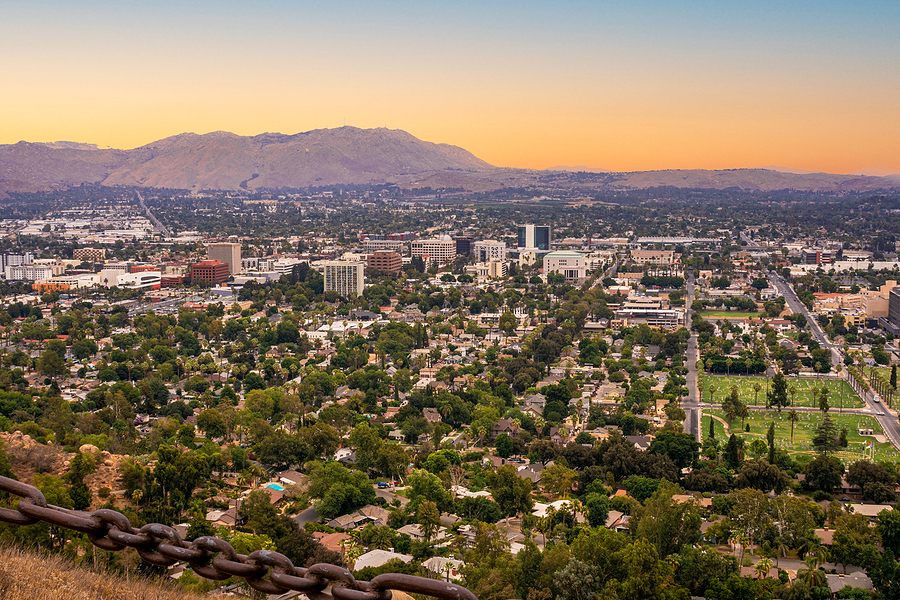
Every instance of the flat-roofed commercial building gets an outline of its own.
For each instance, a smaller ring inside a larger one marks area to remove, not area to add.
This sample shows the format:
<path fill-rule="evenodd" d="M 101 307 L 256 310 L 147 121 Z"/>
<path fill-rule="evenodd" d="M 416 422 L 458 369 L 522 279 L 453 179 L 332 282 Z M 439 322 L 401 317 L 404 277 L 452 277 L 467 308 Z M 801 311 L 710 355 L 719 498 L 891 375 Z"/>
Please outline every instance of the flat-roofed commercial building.
<path fill-rule="evenodd" d="M 363 246 L 366 252 L 369 253 L 381 250 L 388 250 L 402 253 L 404 242 L 400 240 L 380 239 L 368 239 L 363 242 Z"/>
<path fill-rule="evenodd" d="M 96 262 L 105 260 L 106 256 L 106 251 L 102 248 L 77 248 L 73 250 L 73 258 L 77 260 Z"/>
<path fill-rule="evenodd" d="M 487 262 L 491 260 L 503 260 L 506 255 L 506 243 L 501 241 L 491 240 L 474 241 L 473 249 L 476 260 L 480 262 Z"/>
<path fill-rule="evenodd" d="M 632 250 L 631 255 L 631 259 L 638 264 L 669 265 L 675 261 L 675 252 L 668 250 Z"/>
<path fill-rule="evenodd" d="M 230 276 L 240 272 L 242 266 L 241 259 L 241 244 L 235 243 L 215 243 L 208 246 L 208 255 L 210 260 L 218 260 L 228 265 Z"/>
<path fill-rule="evenodd" d="M 576 283 L 586 277 L 586 263 L 584 255 L 580 253 L 572 251 L 555 251 L 547 254 L 544 258 L 544 269 L 546 274 L 555 273 L 561 273 L 565 278 L 566 282 L 572 283 Z"/>
<path fill-rule="evenodd" d="M 211 284 L 220 284 L 228 280 L 230 273 L 228 265 L 225 262 L 217 260 L 204 260 L 190 266 L 190 279 L 192 282 L 201 281 Z"/>
<path fill-rule="evenodd" d="M 376 272 L 393 275 L 398 274 L 402 268 L 402 257 L 397 252 L 386 250 L 377 250 L 367 258 L 367 270 L 369 274 Z"/>
<path fill-rule="evenodd" d="M 684 323 L 684 310 L 667 308 L 659 297 L 631 296 L 615 311 L 615 318 L 625 321 L 628 326 L 642 324 L 647 324 L 648 326 L 667 329 L 679 329 Z"/>
<path fill-rule="evenodd" d="M 47 265 L 22 264 L 18 265 L 7 266 L 5 272 L 7 280 L 15 280 L 36 281 L 50 279 L 54 275 L 52 266 Z"/>
<path fill-rule="evenodd" d="M 456 242 L 447 235 L 442 238 L 418 240 L 411 242 L 411 257 L 420 257 L 427 261 L 439 264 L 450 262 L 454 260 L 456 256 Z"/>
<path fill-rule="evenodd" d="M 324 266 L 324 291 L 335 291 L 340 295 L 346 298 L 360 296 L 364 288 L 364 272 L 366 264 L 361 262 L 345 261 L 325 261 Z"/>

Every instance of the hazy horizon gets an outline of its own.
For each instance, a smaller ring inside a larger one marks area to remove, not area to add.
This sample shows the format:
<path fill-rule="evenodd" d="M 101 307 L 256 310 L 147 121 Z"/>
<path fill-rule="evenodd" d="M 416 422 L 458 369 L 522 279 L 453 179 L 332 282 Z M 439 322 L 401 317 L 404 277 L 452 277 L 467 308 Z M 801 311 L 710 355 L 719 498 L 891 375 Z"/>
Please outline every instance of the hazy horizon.
<path fill-rule="evenodd" d="M 246 6 L 205 2 L 139 4 L 103 2 L 86 5 L 39 0 L 8 8 L 0 32 L 6 120 L 0 124 L 0 142 L 67 140 L 126 149 L 184 132 L 226 130 L 243 136 L 269 132 L 293 133 L 345 125 L 402 129 L 425 141 L 457 145 L 495 166 L 542 169 L 568 164 L 613 171 L 755 168 L 765 164 L 809 172 L 900 174 L 900 40 L 893 34 L 900 22 L 900 4 L 886 1 L 798 3 L 692 3 L 684 5 L 649 0 L 622 6 L 576 1 L 552 4 L 509 2 L 438 4 L 402 2 L 374 5 L 345 1 L 326 4 L 271 2 Z"/>

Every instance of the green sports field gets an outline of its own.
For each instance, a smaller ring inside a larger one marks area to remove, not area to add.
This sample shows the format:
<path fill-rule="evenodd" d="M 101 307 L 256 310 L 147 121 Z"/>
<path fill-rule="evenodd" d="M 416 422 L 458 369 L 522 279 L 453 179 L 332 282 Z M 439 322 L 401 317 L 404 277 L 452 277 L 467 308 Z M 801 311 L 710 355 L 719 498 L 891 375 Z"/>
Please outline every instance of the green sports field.
<path fill-rule="evenodd" d="M 788 401 L 795 406 L 818 408 L 818 403 L 813 396 L 813 390 L 819 388 L 823 385 L 829 389 L 828 400 L 834 413 L 840 408 L 864 408 L 864 404 L 846 381 L 842 380 L 788 377 Z M 753 377 L 708 375 L 703 378 L 702 398 L 704 403 L 711 402 L 708 387 L 711 383 L 715 389 L 712 403 L 720 404 L 725 397 L 731 393 L 731 387 L 737 384 L 740 400 L 749 405 L 765 405 L 767 386 L 771 385 L 771 381 L 763 377 Z M 756 394 L 753 388 L 753 384 L 758 384 L 761 388 Z M 795 394 L 791 395 L 791 388 L 795 388 Z"/>

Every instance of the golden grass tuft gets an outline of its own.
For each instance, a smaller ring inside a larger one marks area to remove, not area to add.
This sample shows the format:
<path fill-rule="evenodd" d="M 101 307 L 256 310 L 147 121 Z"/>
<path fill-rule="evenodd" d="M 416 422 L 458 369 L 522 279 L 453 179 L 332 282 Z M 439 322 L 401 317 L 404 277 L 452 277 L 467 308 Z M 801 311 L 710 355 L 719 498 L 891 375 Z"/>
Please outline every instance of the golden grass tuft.
<path fill-rule="evenodd" d="M 123 576 L 106 572 L 94 572 L 74 564 L 62 556 L 45 554 L 14 547 L 0 547 L 0 598 L 20 600 L 189 600 L 193 599 L 222 600 L 225 596 L 198 595 L 179 589 L 172 583 L 133 576 Z"/>

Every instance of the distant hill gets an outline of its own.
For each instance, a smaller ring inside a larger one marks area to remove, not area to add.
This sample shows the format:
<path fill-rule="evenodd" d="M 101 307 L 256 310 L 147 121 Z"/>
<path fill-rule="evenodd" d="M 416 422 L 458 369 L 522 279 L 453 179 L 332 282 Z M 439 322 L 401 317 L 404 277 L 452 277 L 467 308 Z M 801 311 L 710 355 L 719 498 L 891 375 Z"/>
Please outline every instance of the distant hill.
<path fill-rule="evenodd" d="M 413 175 L 447 170 L 482 171 L 493 167 L 457 146 L 425 142 L 401 130 L 343 128 L 325 129 L 290 135 L 270 133 L 247 137 L 221 131 L 202 135 L 186 133 L 163 139 L 132 150 L 99 149 L 91 145 L 63 142 L 49 144 L 21 142 L 0 147 L 0 191 L 33 191 L 55 189 L 86 183 L 191 189 L 246 189 L 318 186 L 340 184 L 382 183 Z"/>
<path fill-rule="evenodd" d="M 249 137 L 221 131 L 207 134 L 182 133 L 130 150 L 106 149 L 76 142 L 0 144 L 0 198 L 4 192 L 55 190 L 81 184 L 94 184 L 186 189 L 237 190 L 292 188 L 346 184 L 396 183 L 406 188 L 461 189 L 483 192 L 504 187 L 574 187 L 601 190 L 673 186 L 682 188 L 821 191 L 825 192 L 866 191 L 900 187 L 898 176 L 885 177 L 810 173 L 780 167 L 724 170 L 671 170 L 619 173 L 578 166 L 539 170 L 495 168 L 460 147 L 423 141 L 402 130 L 345 127 L 294 134 L 266 133 Z"/>
<path fill-rule="evenodd" d="M 615 174 L 615 181 L 611 184 L 634 188 L 643 188 L 665 186 L 684 188 L 719 189 L 736 188 L 753 191 L 768 191 L 785 190 L 838 192 L 843 191 L 864 191 L 900 187 L 900 182 L 896 178 L 818 173 L 788 173 L 765 169 L 735 169 L 731 170 L 672 170 L 626 173 Z"/>

